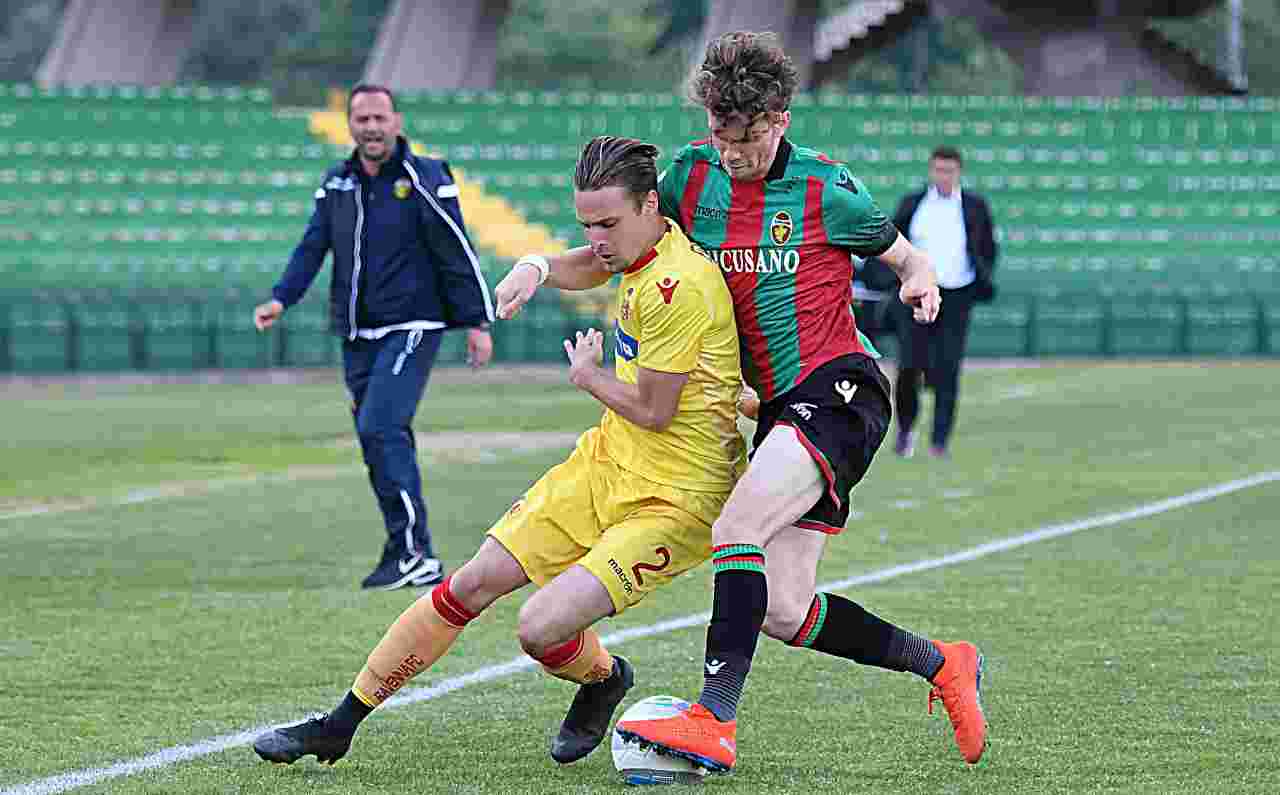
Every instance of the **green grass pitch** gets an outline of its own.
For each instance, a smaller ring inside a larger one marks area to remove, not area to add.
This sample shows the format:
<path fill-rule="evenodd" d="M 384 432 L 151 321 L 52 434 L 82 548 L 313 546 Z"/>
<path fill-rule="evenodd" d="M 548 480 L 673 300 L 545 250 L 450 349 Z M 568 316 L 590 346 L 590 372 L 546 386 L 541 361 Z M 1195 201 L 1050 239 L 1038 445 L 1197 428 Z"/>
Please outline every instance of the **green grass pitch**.
<path fill-rule="evenodd" d="M 4 390 L 0 413 L 0 793 L 52 776 L 98 768 L 326 709 L 345 691 L 368 651 L 415 592 L 367 593 L 357 588 L 380 543 L 380 520 L 353 442 L 346 397 L 337 376 L 309 385 L 26 385 Z M 911 676 L 870 669 L 762 639 L 741 711 L 738 770 L 705 783 L 706 792 L 906 793 L 1263 792 L 1280 790 L 1280 633 L 1275 594 L 1280 572 L 1280 480 L 1200 503 L 850 590 L 845 594 L 890 620 L 932 637 L 974 640 L 986 653 L 990 749 L 980 765 L 967 769 L 953 746 L 945 717 L 925 713 L 928 686 Z M 829 545 L 819 578 L 831 581 L 954 552 L 1050 525 L 1137 507 L 1216 484 L 1280 470 L 1280 367 L 1269 363 L 1074 363 L 965 372 L 953 461 L 897 460 L 886 446 L 855 496 L 850 528 Z M 244 745 L 77 788 L 90 793 L 576 793 L 621 791 L 606 748 L 564 769 L 549 759 L 548 742 L 572 696 L 572 687 L 529 669 L 372 716 L 338 766 L 264 764 Z M 470 380 L 444 373 L 431 384 L 416 421 L 436 545 L 451 570 L 471 556 L 488 526 L 601 412 L 559 377 Z M 626 703 L 659 693 L 697 697 L 704 628 L 699 625 L 617 645 L 637 666 L 637 684 Z M 513 626 L 523 594 L 499 602 L 469 627 L 451 653 L 410 685 L 422 688 L 521 656 Z M 704 566 L 634 611 L 603 626 L 605 634 L 709 610 L 710 569 Z"/>

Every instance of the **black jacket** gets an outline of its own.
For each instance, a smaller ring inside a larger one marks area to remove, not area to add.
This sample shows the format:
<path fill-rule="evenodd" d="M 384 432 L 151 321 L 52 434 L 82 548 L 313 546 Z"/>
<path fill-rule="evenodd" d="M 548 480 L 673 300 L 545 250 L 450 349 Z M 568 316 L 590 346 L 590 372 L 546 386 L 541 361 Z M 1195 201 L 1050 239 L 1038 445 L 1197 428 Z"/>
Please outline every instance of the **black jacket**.
<path fill-rule="evenodd" d="M 299 301 L 318 273 L 329 250 L 334 253 L 330 298 L 331 320 L 336 333 L 354 340 L 360 330 L 420 321 L 440 323 L 443 328 L 482 326 L 494 320 L 492 303 L 475 251 L 465 231 L 454 181 L 445 161 L 413 155 L 406 138 L 400 137 L 393 158 L 403 165 L 418 205 L 417 217 L 425 247 L 424 256 L 406 259 L 394 272 L 379 274 L 378 280 L 360 280 L 361 257 L 360 250 L 364 207 L 357 152 L 330 169 L 315 194 L 315 208 L 302 239 L 294 251 L 284 275 L 273 289 L 273 296 L 287 307 Z"/>
<path fill-rule="evenodd" d="M 969 260 L 975 272 L 975 300 L 983 302 L 992 300 L 995 295 L 993 276 L 998 250 L 994 235 L 992 216 L 985 200 L 978 194 L 962 190 L 961 197 Z M 920 190 L 904 197 L 900 202 L 893 218 L 894 225 L 905 235 L 909 235 L 910 223 L 928 190 Z M 892 286 L 896 278 L 886 265 L 877 261 L 869 262 L 865 279 L 869 285 L 879 289 L 886 289 Z"/>

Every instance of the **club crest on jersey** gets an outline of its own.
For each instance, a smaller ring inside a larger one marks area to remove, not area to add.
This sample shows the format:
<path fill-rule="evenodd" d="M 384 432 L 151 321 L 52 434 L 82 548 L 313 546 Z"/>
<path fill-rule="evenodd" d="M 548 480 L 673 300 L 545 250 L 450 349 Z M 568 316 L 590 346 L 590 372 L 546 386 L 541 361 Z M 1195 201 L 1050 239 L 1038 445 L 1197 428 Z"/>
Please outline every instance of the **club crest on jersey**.
<path fill-rule="evenodd" d="M 680 282 L 677 280 L 672 280 L 670 276 L 662 278 L 664 279 L 656 285 L 662 296 L 664 303 L 669 305 L 673 299 L 673 295 Z"/>
<path fill-rule="evenodd" d="M 786 245 L 790 239 L 793 231 L 794 226 L 792 218 L 789 212 L 783 210 L 774 214 L 770 226 L 771 237 L 774 243 L 779 246 Z"/>
<path fill-rule="evenodd" d="M 405 178 L 401 178 L 396 180 L 393 187 L 393 191 L 396 198 L 402 200 L 408 198 L 412 190 L 412 186 L 409 179 Z"/>
<path fill-rule="evenodd" d="M 620 312 L 621 319 L 625 321 L 629 320 L 631 315 L 631 300 L 636 289 L 632 287 L 627 289 L 622 301 Z"/>

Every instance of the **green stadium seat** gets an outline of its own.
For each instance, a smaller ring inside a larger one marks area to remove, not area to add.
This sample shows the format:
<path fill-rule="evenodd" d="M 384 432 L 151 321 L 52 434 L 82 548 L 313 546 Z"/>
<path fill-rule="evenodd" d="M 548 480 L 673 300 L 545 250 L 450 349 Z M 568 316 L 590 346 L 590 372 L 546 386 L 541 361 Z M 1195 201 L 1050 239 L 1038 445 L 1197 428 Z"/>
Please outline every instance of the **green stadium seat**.
<path fill-rule="evenodd" d="M 1006 290 L 999 301 L 975 306 L 971 322 L 971 332 L 967 347 L 970 356 L 1018 356 L 1027 355 L 1031 331 L 1031 314 L 1027 296 Z"/>
<path fill-rule="evenodd" d="M 1187 353 L 1196 355 L 1240 356 L 1258 354 L 1262 348 L 1261 331 L 1263 325 L 1259 321 L 1258 305 L 1254 302 L 1236 297 L 1228 299 L 1211 298 L 1192 301 L 1189 312 L 1189 326 L 1187 334 Z"/>
<path fill-rule="evenodd" d="M 67 307 L 45 294 L 24 293 L 21 297 L 12 295 L 0 300 L 0 320 L 3 324 L 8 345 L 5 355 L 10 370 L 20 373 L 34 373 L 55 372 L 70 369 L 74 359 L 68 354 L 68 330 L 71 325 Z"/>
<path fill-rule="evenodd" d="M 224 368 L 263 368 L 272 365 L 273 335 L 260 333 L 250 323 L 253 304 L 251 300 L 223 300 L 210 302 L 207 309 L 209 318 L 214 327 L 212 356 L 213 366 Z"/>
<path fill-rule="evenodd" d="M 74 345 L 68 345 L 75 353 L 68 356 L 70 369 L 89 371 L 115 371 L 133 369 L 144 365 L 141 350 L 142 338 L 140 324 L 131 304 L 117 300 L 108 302 L 78 302 L 70 304 Z"/>
<path fill-rule="evenodd" d="M 156 370 L 188 370 L 212 365 L 210 331 L 204 302 L 197 300 L 185 301 L 175 297 L 171 300 L 141 301 L 136 304 L 145 334 L 145 346 L 141 357 L 146 368 Z"/>
<path fill-rule="evenodd" d="M 1121 354 L 1134 356 L 1167 356 L 1180 351 L 1184 332 L 1184 304 L 1171 297 L 1157 298 L 1148 296 L 1118 296 L 1109 302 L 1110 316 L 1107 321 L 1102 353 L 1109 355 Z"/>
<path fill-rule="evenodd" d="M 1280 284 L 1274 251 L 1279 240 L 1280 117 L 1274 97 L 1140 98 L 881 96 L 826 93 L 796 97 L 792 137 L 850 164 L 886 211 L 924 182 L 924 165 L 935 142 L 958 142 L 966 156 L 966 180 L 991 200 L 1002 244 L 1001 300 L 981 313 L 990 350 L 1043 342 L 1069 352 L 1091 348 L 1157 352 L 1174 338 L 1170 290 L 1193 287 L 1267 292 Z M 260 296 L 277 277 L 312 207 L 311 195 L 326 165 L 347 151 L 309 138 L 307 113 L 274 109 L 268 92 L 207 86 L 46 88 L 0 83 L 0 274 L 10 285 L 212 290 L 238 284 Z M 569 197 L 572 168 L 584 137 L 601 132 L 633 135 L 656 142 L 668 153 L 705 133 L 703 116 L 675 93 L 462 91 L 401 95 L 411 135 L 566 240 L 580 238 Z M 1110 338 L 1090 338 L 1087 313 L 1073 306 L 1052 308 L 1039 338 L 1020 341 L 1016 291 L 1055 292 L 1164 290 L 1155 319 L 1143 327 L 1138 311 L 1146 299 L 1117 299 L 1109 316 Z M 1242 319 L 1199 303 L 1195 322 L 1177 330 L 1177 344 L 1207 352 L 1240 350 L 1244 343 Z M 258 337 L 215 336 L 213 341 L 252 367 L 267 363 Z M 327 342 L 288 343 L 273 354 L 327 362 Z M 186 357 L 179 345 L 163 357 L 176 363 Z M 1254 343 L 1270 321 L 1255 319 Z"/>
<path fill-rule="evenodd" d="M 1035 308 L 1034 343 L 1028 346 L 1029 352 L 1035 355 L 1052 356 L 1099 356 L 1103 350 L 1103 341 L 1104 312 L 1097 299 L 1097 294 L 1051 295 L 1038 300 Z"/>
<path fill-rule="evenodd" d="M 313 299 L 293 308 L 286 316 L 276 337 L 277 349 L 281 365 L 305 367 L 334 366 L 341 364 L 341 341 L 331 330 L 326 302 Z"/>

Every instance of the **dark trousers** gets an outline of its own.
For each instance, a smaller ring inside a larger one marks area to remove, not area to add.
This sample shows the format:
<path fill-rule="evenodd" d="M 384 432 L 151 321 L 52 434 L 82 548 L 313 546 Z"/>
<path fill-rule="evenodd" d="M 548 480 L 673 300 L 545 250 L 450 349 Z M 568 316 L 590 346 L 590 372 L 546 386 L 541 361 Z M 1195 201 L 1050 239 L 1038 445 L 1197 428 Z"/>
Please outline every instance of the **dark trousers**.
<path fill-rule="evenodd" d="M 900 432 L 906 433 L 912 429 L 919 411 L 919 395 L 922 375 L 935 392 L 935 402 L 931 446 L 945 448 L 953 428 L 956 412 L 960 367 L 964 355 L 975 289 L 973 285 L 955 289 L 941 289 L 942 307 L 934 324 L 922 324 L 915 321 L 910 308 L 898 301 L 899 370 L 894 390 L 896 410 Z"/>
<path fill-rule="evenodd" d="M 352 411 L 371 485 L 382 513 L 388 537 L 385 550 L 402 555 L 418 553 L 434 558 L 411 424 L 443 337 L 443 331 L 398 331 L 377 340 L 344 341 L 345 382 L 353 399 Z"/>

